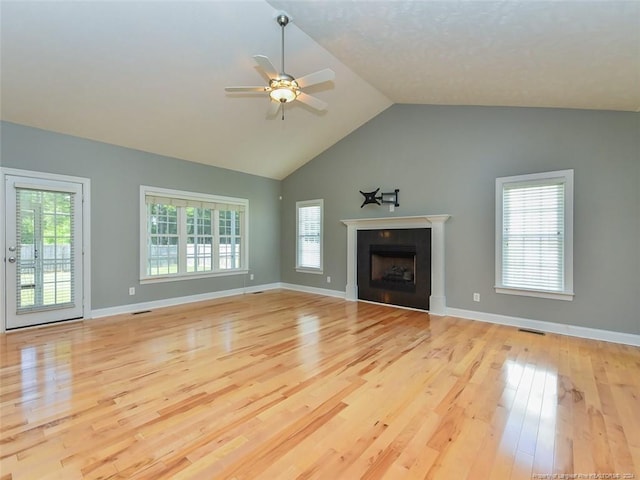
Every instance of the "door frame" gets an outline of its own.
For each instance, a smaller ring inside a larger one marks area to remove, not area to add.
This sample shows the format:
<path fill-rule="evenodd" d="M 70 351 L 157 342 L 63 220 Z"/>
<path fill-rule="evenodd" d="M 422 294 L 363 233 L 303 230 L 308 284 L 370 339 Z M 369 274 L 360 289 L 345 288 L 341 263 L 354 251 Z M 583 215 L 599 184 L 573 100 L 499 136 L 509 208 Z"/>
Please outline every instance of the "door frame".
<path fill-rule="evenodd" d="M 83 195 L 82 206 L 82 212 L 83 232 L 82 236 L 83 250 L 82 260 L 83 278 L 83 296 L 82 300 L 83 310 L 83 319 L 91 319 L 91 226 L 90 222 L 91 202 L 91 194 L 90 190 L 91 182 L 88 178 L 49 173 L 10 168 L 0 167 L 0 222 L 2 234 L 0 236 L 0 247 L 2 251 L 2 271 L 0 275 L 0 292 L 2 300 L 0 310 L 0 333 L 6 332 L 6 288 L 5 284 L 6 272 L 6 209 L 5 200 L 6 176 L 10 175 L 26 177 L 37 179 L 67 182 L 82 184 Z M 37 328 L 37 326 L 24 328 Z"/>

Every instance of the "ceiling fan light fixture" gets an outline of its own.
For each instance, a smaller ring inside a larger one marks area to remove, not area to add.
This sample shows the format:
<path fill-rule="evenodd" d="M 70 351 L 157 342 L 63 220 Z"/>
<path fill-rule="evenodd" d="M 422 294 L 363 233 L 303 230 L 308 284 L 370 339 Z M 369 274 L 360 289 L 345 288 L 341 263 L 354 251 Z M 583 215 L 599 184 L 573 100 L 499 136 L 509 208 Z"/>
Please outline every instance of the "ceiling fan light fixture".
<path fill-rule="evenodd" d="M 291 77 L 285 74 L 284 74 L 270 81 L 270 86 L 271 90 L 269 94 L 272 100 L 282 103 L 287 103 L 295 100 L 300 92 L 300 89 L 296 81 Z"/>
<path fill-rule="evenodd" d="M 297 95 L 292 89 L 286 87 L 282 87 L 277 89 L 270 92 L 270 96 L 272 100 L 282 103 L 287 103 L 292 101 L 296 99 Z"/>

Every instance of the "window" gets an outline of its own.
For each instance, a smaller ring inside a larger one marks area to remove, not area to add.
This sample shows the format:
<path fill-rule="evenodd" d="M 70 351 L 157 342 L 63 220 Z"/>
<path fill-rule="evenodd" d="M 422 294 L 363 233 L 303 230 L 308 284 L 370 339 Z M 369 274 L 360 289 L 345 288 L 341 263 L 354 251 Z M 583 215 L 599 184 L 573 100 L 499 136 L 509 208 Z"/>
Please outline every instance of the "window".
<path fill-rule="evenodd" d="M 248 200 L 141 186 L 141 253 L 140 276 L 142 282 L 161 281 L 228 274 L 246 273 L 248 269 L 247 260 L 247 232 Z"/>
<path fill-rule="evenodd" d="M 296 202 L 296 220 L 297 230 L 296 253 L 296 270 L 301 272 L 322 273 L 323 269 L 323 235 L 322 231 L 323 225 L 323 199 L 318 200 L 302 201 Z"/>
<path fill-rule="evenodd" d="M 573 300 L 573 169 L 553 172 L 500 178 L 496 179 L 496 292 L 501 293 L 567 300 Z"/>
<path fill-rule="evenodd" d="M 235 210 L 220 211 L 219 218 L 219 260 L 218 264 L 220 269 L 238 269 L 241 265 L 240 259 L 241 247 L 241 223 L 240 212 Z"/>

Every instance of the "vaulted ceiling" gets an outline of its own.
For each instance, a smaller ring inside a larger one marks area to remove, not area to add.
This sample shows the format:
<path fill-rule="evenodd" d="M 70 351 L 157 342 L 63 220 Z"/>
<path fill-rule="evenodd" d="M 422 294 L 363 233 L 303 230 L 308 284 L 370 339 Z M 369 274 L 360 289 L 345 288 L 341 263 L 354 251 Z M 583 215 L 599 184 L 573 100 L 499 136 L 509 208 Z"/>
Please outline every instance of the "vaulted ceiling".
<path fill-rule="evenodd" d="M 623 0 L 554 2 L 524 1 L 269 1 L 38 2 L 1 1 L 1 116 L 2 120 L 277 179 L 283 178 L 394 103 L 517 106 L 640 111 L 640 2 Z M 265 94 L 227 94 L 225 85 L 259 85 L 267 83 L 251 56 L 258 54 L 267 55 L 277 67 L 280 63 L 280 28 L 273 18 L 283 10 L 294 20 L 286 29 L 286 72 L 298 77 L 327 67 L 336 71 L 336 81 L 305 90 L 330 104 L 326 112 L 319 113 L 297 102 L 285 108 L 285 120 L 266 117 L 269 100 Z"/>

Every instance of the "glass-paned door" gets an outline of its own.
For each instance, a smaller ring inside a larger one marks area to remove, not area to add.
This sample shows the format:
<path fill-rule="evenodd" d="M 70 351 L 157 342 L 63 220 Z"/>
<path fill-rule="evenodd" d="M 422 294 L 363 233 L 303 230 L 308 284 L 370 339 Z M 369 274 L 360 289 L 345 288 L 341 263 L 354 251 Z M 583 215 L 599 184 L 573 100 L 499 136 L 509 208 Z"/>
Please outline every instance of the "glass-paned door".
<path fill-rule="evenodd" d="M 6 325 L 8 329 L 83 317 L 82 226 L 82 184 L 6 175 L 6 237 L 5 268 L 6 304 Z"/>

